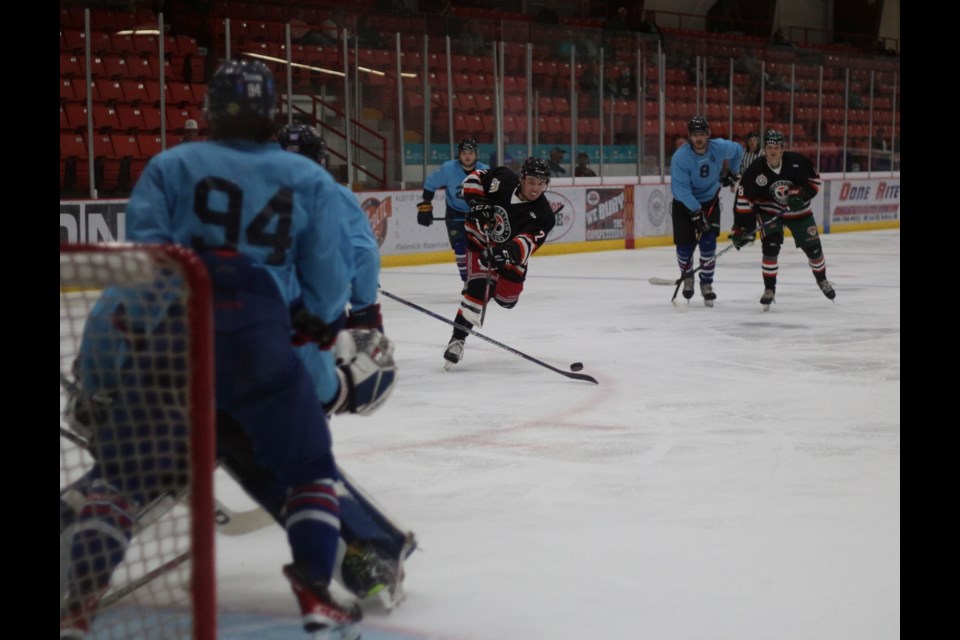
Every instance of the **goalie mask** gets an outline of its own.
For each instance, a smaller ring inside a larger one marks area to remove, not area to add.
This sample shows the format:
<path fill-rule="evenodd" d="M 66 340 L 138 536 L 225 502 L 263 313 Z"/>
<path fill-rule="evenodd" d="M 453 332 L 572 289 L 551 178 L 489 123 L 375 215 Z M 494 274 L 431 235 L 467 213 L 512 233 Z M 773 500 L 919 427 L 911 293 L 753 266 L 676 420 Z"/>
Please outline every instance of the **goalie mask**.
<path fill-rule="evenodd" d="M 273 74 L 265 64 L 256 60 L 226 61 L 214 73 L 209 84 L 205 107 L 207 120 L 213 122 L 221 119 L 242 116 L 250 116 L 272 121 L 275 109 L 276 97 Z"/>

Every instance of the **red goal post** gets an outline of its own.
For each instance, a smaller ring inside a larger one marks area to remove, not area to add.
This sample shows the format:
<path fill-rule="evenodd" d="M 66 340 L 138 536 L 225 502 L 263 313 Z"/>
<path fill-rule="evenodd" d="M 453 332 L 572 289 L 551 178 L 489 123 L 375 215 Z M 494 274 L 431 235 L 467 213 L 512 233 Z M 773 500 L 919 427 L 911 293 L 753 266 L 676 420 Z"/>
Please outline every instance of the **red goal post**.
<path fill-rule="evenodd" d="M 186 336 L 177 333 L 176 340 L 185 340 L 186 372 L 178 371 L 176 396 L 183 406 L 170 408 L 187 417 L 187 434 L 178 445 L 189 451 L 189 473 L 186 490 L 152 511 L 146 507 L 139 512 L 134 535 L 122 564 L 113 572 L 109 589 L 103 596 L 90 632 L 97 637 L 126 638 L 156 637 L 210 640 L 216 637 L 216 619 L 213 476 L 215 467 L 215 421 L 213 359 L 213 327 L 209 279 L 204 264 L 191 250 L 171 245 L 100 244 L 60 244 L 60 418 L 61 556 L 61 606 L 65 591 L 65 560 L 64 490 L 74 485 L 94 464 L 85 436 L 70 429 L 65 410 L 68 391 L 74 384 L 72 370 L 84 333 L 88 313 L 105 290 L 111 286 L 136 290 L 140 300 L 175 300 L 185 311 Z M 146 361 L 160 367 L 169 360 L 158 354 Z M 147 341 L 151 345 L 163 345 L 165 340 Z M 172 429 L 166 431 L 170 438 L 177 437 Z"/>

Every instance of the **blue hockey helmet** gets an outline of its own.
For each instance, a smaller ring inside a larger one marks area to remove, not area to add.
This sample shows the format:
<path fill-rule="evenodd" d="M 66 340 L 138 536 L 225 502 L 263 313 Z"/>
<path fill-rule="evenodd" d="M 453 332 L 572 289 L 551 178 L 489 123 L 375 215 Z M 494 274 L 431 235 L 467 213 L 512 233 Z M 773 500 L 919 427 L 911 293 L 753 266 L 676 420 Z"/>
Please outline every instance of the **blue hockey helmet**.
<path fill-rule="evenodd" d="M 765 132 L 763 140 L 764 141 L 764 145 L 771 144 L 782 146 L 784 145 L 784 136 L 782 132 L 778 130 L 772 129 Z"/>
<path fill-rule="evenodd" d="M 313 160 L 319 162 L 321 154 L 325 149 L 325 142 L 319 131 L 314 127 L 303 124 L 295 124 L 282 127 L 277 134 L 277 142 L 286 150 L 296 152 Z"/>
<path fill-rule="evenodd" d="M 688 135 L 699 134 L 710 134 L 710 128 L 707 120 L 704 116 L 698 115 L 694 115 L 688 122 Z"/>
<path fill-rule="evenodd" d="M 276 104 L 276 95 L 273 74 L 264 63 L 257 60 L 232 60 L 224 63 L 215 71 L 209 83 L 206 104 L 207 119 L 212 122 L 225 118 L 244 116 L 257 117 L 272 121 Z"/>
<path fill-rule="evenodd" d="M 520 173 L 521 178 L 532 177 L 540 179 L 549 182 L 550 178 L 550 170 L 549 165 L 546 160 L 540 158 L 530 157 L 526 159 L 521 168 Z"/>

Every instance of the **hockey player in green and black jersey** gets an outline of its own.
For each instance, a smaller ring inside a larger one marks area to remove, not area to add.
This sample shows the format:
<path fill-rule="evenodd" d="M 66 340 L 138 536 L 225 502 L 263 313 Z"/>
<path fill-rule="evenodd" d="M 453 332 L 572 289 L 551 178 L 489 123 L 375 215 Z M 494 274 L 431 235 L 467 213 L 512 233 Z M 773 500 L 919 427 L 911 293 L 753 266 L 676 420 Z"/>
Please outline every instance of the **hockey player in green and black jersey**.
<path fill-rule="evenodd" d="M 820 237 L 810 204 L 820 189 L 821 181 L 819 174 L 809 159 L 797 153 L 784 151 L 784 136 L 779 130 L 768 130 L 764 136 L 763 156 L 757 159 L 743 172 L 736 200 L 731 238 L 738 249 L 749 240 L 745 235 L 757 226 L 757 216 L 760 224 L 778 218 L 762 228 L 762 273 L 765 289 L 760 301 L 766 311 L 774 300 L 778 270 L 778 257 L 784 238 L 783 226 L 791 231 L 796 247 L 804 251 L 818 286 L 828 299 L 833 300 L 836 295 L 832 283 L 827 280 L 826 265 Z"/>

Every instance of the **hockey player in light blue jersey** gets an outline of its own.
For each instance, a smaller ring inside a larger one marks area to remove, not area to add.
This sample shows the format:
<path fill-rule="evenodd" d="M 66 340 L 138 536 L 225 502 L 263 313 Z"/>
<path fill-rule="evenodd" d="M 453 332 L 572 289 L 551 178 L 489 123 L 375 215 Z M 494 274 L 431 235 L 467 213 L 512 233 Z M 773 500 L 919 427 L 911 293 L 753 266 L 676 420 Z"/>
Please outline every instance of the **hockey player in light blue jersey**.
<path fill-rule="evenodd" d="M 395 606 L 403 597 L 403 561 L 416 549 L 414 534 L 404 529 L 365 495 L 365 491 L 338 466 L 340 481 L 341 536 L 345 547 L 338 577 L 343 585 L 361 599 L 377 595 L 387 608 Z M 359 206 L 352 191 L 338 184 L 344 200 L 341 219 L 348 229 L 351 244 L 342 247 L 346 254 L 345 259 L 353 263 L 353 272 L 347 328 L 384 330 L 379 297 L 380 252 L 368 218 Z M 298 354 L 315 376 L 319 398 L 329 410 L 343 409 L 342 392 L 346 385 L 331 384 L 329 372 L 338 372 L 331 350 L 318 349 L 316 344 L 305 344 L 298 349 Z M 320 162 L 319 152 L 323 149 L 321 134 L 309 125 L 296 124 L 282 127 L 276 136 L 281 147 Z M 283 502 L 275 501 L 279 508 Z"/>
<path fill-rule="evenodd" d="M 444 162 L 438 170 L 428 176 L 423 186 L 422 201 L 417 205 L 419 225 L 430 226 L 433 221 L 433 208 L 432 201 L 437 190 L 442 188 L 446 190 L 446 204 L 445 221 L 448 232 L 448 238 L 454 253 L 461 280 L 465 283 L 467 279 L 467 237 L 464 225 L 465 219 L 470 208 L 463 198 L 462 183 L 466 176 L 476 169 L 484 170 L 489 168 L 487 164 L 477 161 L 479 147 L 474 139 L 466 139 L 459 142 L 457 158 Z"/>
<path fill-rule="evenodd" d="M 176 244 L 194 249 L 206 264 L 212 287 L 218 452 L 228 468 L 234 446 L 249 448 L 259 477 L 243 483 L 245 487 L 259 483 L 266 495 L 284 494 L 284 523 L 293 561 L 283 569 L 298 599 L 307 633 L 325 631 L 330 638 L 358 638 L 361 610 L 335 601 L 328 588 L 335 569 L 341 515 L 335 485 L 338 475 L 325 413 L 310 375 L 290 342 L 295 329 L 329 349 L 344 323 L 352 273 L 341 248 L 350 241 L 342 221 L 343 193 L 327 172 L 309 159 L 284 151 L 273 141 L 276 94 L 271 71 L 260 61 L 227 61 L 211 76 L 206 110 L 213 141 L 174 147 L 151 159 L 133 191 L 127 209 L 127 236 L 134 242 Z M 156 498 L 156 488 L 143 480 L 154 469 L 171 467 L 166 450 L 132 452 L 115 440 L 121 432 L 137 431 L 138 413 L 126 405 L 130 393 L 97 387 L 84 392 L 109 398 L 98 413 L 94 472 L 98 493 L 79 508 L 66 545 L 69 557 L 67 597 L 61 599 L 61 637 L 80 637 L 90 629 L 100 596 L 109 588 L 112 572 L 123 560 L 140 508 Z M 337 377 L 346 387 L 343 410 L 371 414 L 389 397 L 396 375 L 392 344 L 378 331 L 355 329 L 341 335 L 351 347 Z M 96 314 L 111 315 L 116 340 L 126 340 L 136 376 L 120 372 L 134 384 L 151 378 L 151 358 L 139 358 L 138 345 L 149 341 L 149 326 L 127 316 L 132 307 L 105 304 L 95 307 L 89 326 L 96 325 Z M 78 375 L 85 382 L 97 379 L 82 368 L 101 362 L 96 356 L 104 340 L 88 340 L 85 332 Z M 182 310 L 170 305 L 166 325 L 182 322 Z M 291 320 L 292 303 L 302 303 L 297 323 Z M 169 429 L 184 428 L 173 415 Z M 147 407 L 166 417 L 163 407 Z M 143 300 L 147 308 L 157 301 Z"/>
<path fill-rule="evenodd" d="M 720 209 L 719 194 L 722 186 L 732 187 L 738 179 L 743 148 L 737 143 L 723 139 L 711 138 L 709 124 L 704 116 L 694 116 L 688 123 L 689 141 L 674 152 L 671 162 L 672 219 L 677 262 L 681 272 L 684 299 L 690 300 L 694 293 L 693 267 L 694 251 L 699 247 L 700 269 L 699 273 L 701 295 L 706 306 L 712 307 L 717 297 L 713 287 L 717 235 L 720 227 Z"/>
<path fill-rule="evenodd" d="M 343 258 L 351 274 L 347 327 L 373 329 L 383 332 L 383 323 L 378 299 L 379 293 L 380 259 L 379 248 L 366 215 L 360 208 L 353 193 L 343 185 L 336 184 L 337 192 L 330 197 L 338 201 L 337 208 L 341 222 L 345 227 L 348 239 L 341 247 Z M 324 405 L 335 410 L 343 403 L 337 403 L 337 394 L 341 388 L 335 375 L 336 369 L 331 351 L 305 347 L 300 349 L 301 356 L 309 359 L 310 369 L 322 371 L 315 376 L 318 394 Z M 277 134 L 277 141 L 283 149 L 294 152 L 319 163 L 322 137 L 316 129 L 306 125 L 296 124 L 282 127 Z"/>

